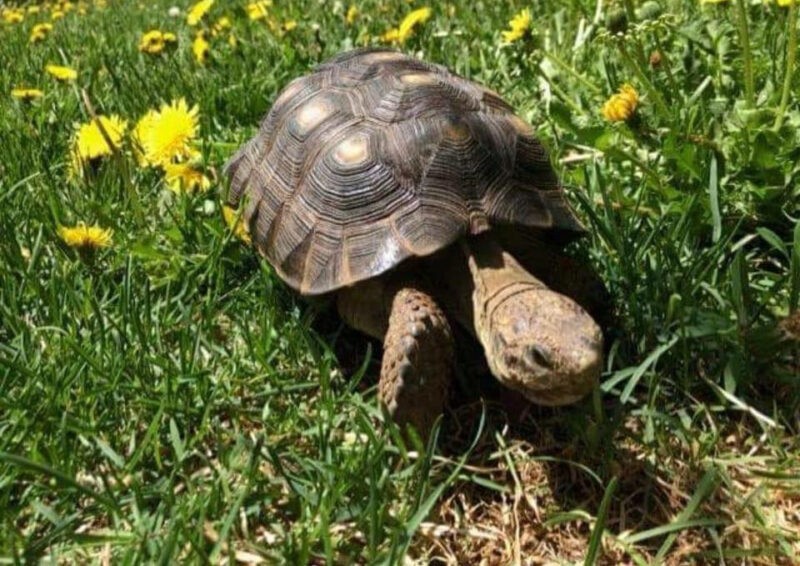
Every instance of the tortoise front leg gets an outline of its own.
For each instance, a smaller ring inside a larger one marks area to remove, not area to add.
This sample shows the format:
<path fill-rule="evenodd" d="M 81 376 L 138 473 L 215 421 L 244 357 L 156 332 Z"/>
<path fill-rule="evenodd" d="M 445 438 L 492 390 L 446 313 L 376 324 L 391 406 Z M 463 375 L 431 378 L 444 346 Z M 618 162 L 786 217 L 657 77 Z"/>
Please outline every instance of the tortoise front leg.
<path fill-rule="evenodd" d="M 404 286 L 397 291 L 392 302 L 388 328 L 384 342 L 384 352 L 379 387 L 379 397 L 382 404 L 401 427 L 409 424 L 415 427 L 423 439 L 428 436 L 436 419 L 443 411 L 453 373 L 454 357 L 454 347 L 451 329 L 445 315 L 430 295 L 412 286 Z"/>
<path fill-rule="evenodd" d="M 454 370 L 454 346 L 451 328 L 445 315 L 432 296 L 412 283 L 388 286 L 379 280 L 357 286 L 339 294 L 339 310 L 344 320 L 356 328 L 378 338 L 383 334 L 384 348 L 378 394 L 380 403 L 401 427 L 408 425 L 415 427 L 422 438 L 427 438 L 437 417 L 443 412 Z"/>

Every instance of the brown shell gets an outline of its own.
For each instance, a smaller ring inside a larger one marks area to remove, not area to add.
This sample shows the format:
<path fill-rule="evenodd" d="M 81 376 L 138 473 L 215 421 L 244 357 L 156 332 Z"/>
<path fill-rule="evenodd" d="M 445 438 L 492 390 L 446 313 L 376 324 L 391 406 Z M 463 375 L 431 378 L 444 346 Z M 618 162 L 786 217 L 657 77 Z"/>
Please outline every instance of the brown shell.
<path fill-rule="evenodd" d="M 568 204 L 543 147 L 532 135 L 532 129 L 493 91 L 453 74 L 440 66 L 429 64 L 391 50 L 359 50 L 336 56 L 308 75 L 294 80 L 282 91 L 254 137 L 233 156 L 225 168 L 231 182 L 230 203 L 236 205 L 245 200 L 245 218 L 256 246 L 288 284 L 305 295 L 321 294 L 379 275 L 410 257 L 430 255 L 466 234 L 476 234 L 499 225 L 543 230 L 566 241 L 584 231 Z"/>

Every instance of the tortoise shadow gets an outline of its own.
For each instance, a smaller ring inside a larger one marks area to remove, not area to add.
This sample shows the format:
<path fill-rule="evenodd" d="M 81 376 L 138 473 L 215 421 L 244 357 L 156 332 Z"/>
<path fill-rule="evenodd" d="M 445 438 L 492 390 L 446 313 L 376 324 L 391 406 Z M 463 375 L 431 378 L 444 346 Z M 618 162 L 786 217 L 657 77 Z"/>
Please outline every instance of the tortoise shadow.
<path fill-rule="evenodd" d="M 604 422 L 598 424 L 591 399 L 569 407 L 551 408 L 532 405 L 520 395 L 501 386 L 489 373 L 479 349 L 466 340 L 460 340 L 471 353 L 460 352 L 459 376 L 446 413 L 440 423 L 438 450 L 442 456 L 456 461 L 469 451 L 464 467 L 481 470 L 495 484 L 512 490 L 516 482 L 533 495 L 537 508 L 573 516 L 561 529 L 545 524 L 548 517 L 531 508 L 522 520 L 536 541 L 571 532 L 577 558 L 584 551 L 591 532 L 590 522 L 575 517 L 596 516 L 610 480 L 615 477 L 618 483 L 606 516 L 606 529 L 617 534 L 627 530 L 638 532 L 667 524 L 685 501 L 654 463 L 637 450 L 625 427 L 628 410 L 613 398 L 603 399 Z M 320 312 L 314 321 L 313 329 L 328 338 L 344 375 L 352 375 L 363 367 L 365 354 L 371 346 L 374 353 L 359 388 L 367 389 L 376 383 L 380 372 L 381 344 L 342 324 L 334 312 Z M 461 505 L 488 510 L 501 505 L 505 496 L 478 483 L 459 481 L 451 487 L 434 513 L 440 521 L 447 521 L 449 501 L 457 496 Z M 625 556 L 611 554 L 605 549 L 607 563 L 619 563 Z M 652 544 L 663 542 L 663 537 L 655 537 Z M 649 549 L 639 546 L 639 550 L 647 554 Z M 697 478 L 684 478 L 690 482 Z"/>
<path fill-rule="evenodd" d="M 644 421 L 614 395 L 600 395 L 571 406 L 552 408 L 533 405 L 520 395 L 503 387 L 490 375 L 478 343 L 460 334 L 456 339 L 458 366 L 456 383 L 439 430 L 437 452 L 450 461 L 459 461 L 466 455 L 462 477 L 446 489 L 428 521 L 444 528 L 430 547 L 446 548 L 445 556 L 457 556 L 460 563 L 478 563 L 487 555 L 487 543 L 478 545 L 473 537 L 463 536 L 463 524 L 484 525 L 483 535 L 500 533 L 491 563 L 508 563 L 514 557 L 506 553 L 519 541 L 521 554 L 556 560 L 583 560 L 598 515 L 608 493 L 604 529 L 611 534 L 639 533 L 635 551 L 616 543 L 603 544 L 598 564 L 631 563 L 631 551 L 647 562 L 654 558 L 669 535 L 662 529 L 642 538 L 642 533 L 673 523 L 710 473 L 692 444 L 667 438 L 648 445 L 644 439 Z M 668 564 L 715 550 L 721 536 L 735 545 L 749 544 L 736 524 L 738 514 L 743 512 L 735 491 L 715 487 L 720 477 L 715 475 L 714 483 L 698 514 L 715 522 L 715 529 L 693 528 L 677 532 Z M 319 315 L 313 327 L 323 336 L 327 336 L 345 376 L 362 370 L 369 347 L 374 352 L 359 386 L 364 391 L 376 383 L 380 372 L 381 344 L 343 325 L 334 311 Z M 761 434 L 752 420 L 728 423 L 736 437 L 744 440 Z M 509 500 L 517 497 L 521 503 L 509 506 Z M 729 432 L 719 431 L 721 439 Z"/>

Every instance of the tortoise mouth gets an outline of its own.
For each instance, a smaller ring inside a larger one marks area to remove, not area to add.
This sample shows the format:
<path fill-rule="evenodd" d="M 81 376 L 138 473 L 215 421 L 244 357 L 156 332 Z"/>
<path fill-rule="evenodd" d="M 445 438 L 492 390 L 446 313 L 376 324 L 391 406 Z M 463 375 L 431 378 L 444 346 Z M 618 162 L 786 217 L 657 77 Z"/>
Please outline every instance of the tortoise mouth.
<path fill-rule="evenodd" d="M 495 355 L 495 362 L 492 368 L 493 374 L 505 385 L 521 393 L 532 402 L 542 405 L 551 406 L 567 405 L 578 401 L 590 393 L 599 381 L 602 367 L 602 341 L 590 335 L 578 339 L 584 343 L 584 347 L 567 352 L 557 351 L 537 343 L 531 343 L 514 348 L 508 345 Z"/>
<path fill-rule="evenodd" d="M 590 393 L 599 382 L 599 378 L 601 371 L 601 359 L 598 357 L 585 367 L 584 371 L 577 373 L 561 373 L 553 371 L 546 375 L 540 375 L 532 380 L 530 372 L 519 384 L 518 390 L 530 400 L 538 404 L 548 406 L 556 406 L 567 405 L 578 401 Z"/>

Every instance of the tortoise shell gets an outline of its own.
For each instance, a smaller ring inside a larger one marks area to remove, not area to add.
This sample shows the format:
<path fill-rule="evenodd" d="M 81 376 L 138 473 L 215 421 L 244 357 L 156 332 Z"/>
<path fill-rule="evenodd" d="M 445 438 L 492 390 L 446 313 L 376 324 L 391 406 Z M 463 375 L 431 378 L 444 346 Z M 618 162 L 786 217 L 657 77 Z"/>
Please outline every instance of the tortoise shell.
<path fill-rule="evenodd" d="M 512 107 L 491 90 L 439 67 L 390 50 L 366 49 L 341 54 L 286 86 L 261 124 L 258 134 L 234 155 L 225 168 L 230 179 L 229 202 L 236 207 L 244 200 L 244 217 L 256 246 L 288 284 L 307 296 L 325 293 L 385 273 L 407 258 L 430 255 L 464 236 L 501 226 L 539 231 L 564 241 L 584 232 L 569 206 L 543 146 L 532 136 L 532 128 L 514 113 Z"/>

